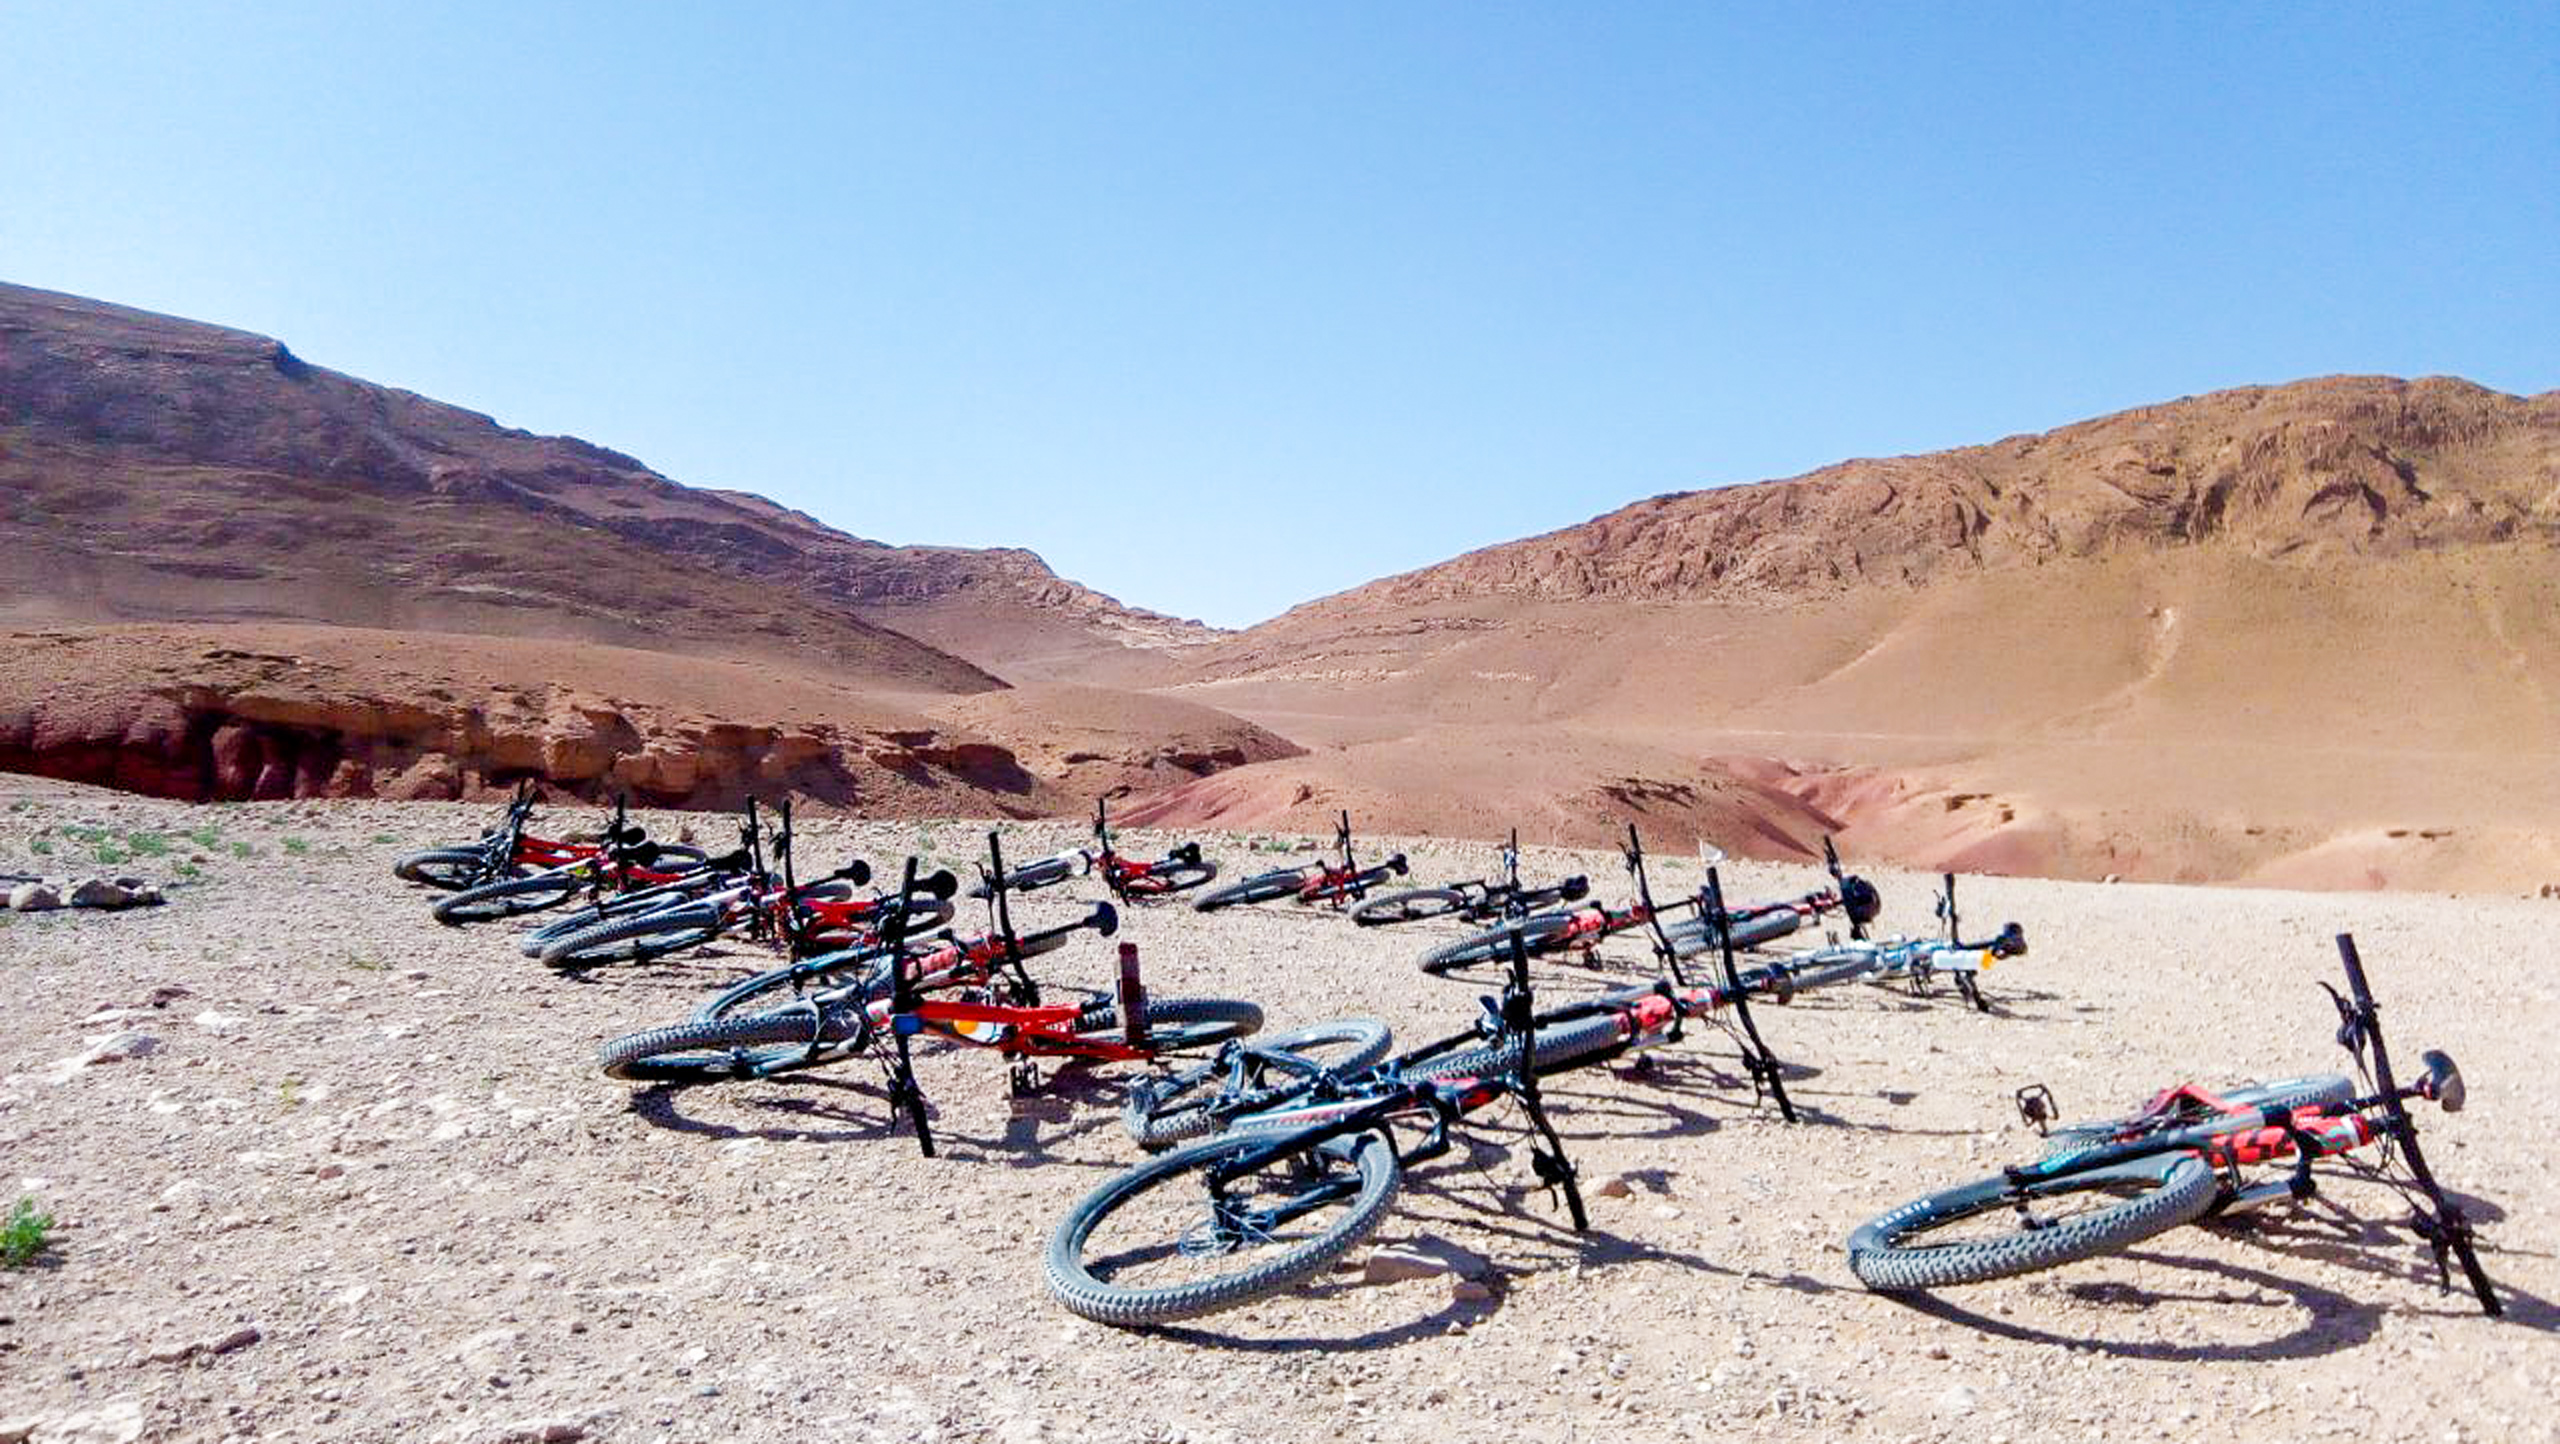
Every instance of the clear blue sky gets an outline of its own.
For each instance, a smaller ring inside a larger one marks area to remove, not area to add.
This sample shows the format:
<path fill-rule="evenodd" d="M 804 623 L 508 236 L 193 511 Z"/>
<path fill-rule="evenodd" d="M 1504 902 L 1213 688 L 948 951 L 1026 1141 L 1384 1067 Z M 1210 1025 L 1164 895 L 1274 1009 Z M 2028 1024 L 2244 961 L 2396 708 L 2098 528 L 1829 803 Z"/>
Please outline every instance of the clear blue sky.
<path fill-rule="evenodd" d="M 633 453 L 680 482 L 758 490 L 865 537 L 1037 549 L 1061 571 L 1139 604 L 1239 625 L 1324 593 L 1661 492 L 1786 475 L 1842 458 L 1967 444 L 2207 389 L 2337 372 L 2456 373 L 2511 392 L 2560 387 L 2560 6 L 1844 5 L 1281 3 L 740 5 L 0 4 L 0 277 L 261 331 L 324 365 Z"/>

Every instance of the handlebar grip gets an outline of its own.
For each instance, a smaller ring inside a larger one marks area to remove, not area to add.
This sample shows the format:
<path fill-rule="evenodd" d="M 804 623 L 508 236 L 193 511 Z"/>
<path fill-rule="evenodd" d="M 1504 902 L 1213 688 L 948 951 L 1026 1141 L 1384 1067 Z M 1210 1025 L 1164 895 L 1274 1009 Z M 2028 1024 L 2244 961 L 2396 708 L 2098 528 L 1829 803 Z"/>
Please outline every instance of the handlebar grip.
<path fill-rule="evenodd" d="M 1101 937 L 1109 937 L 1116 934 L 1119 924 L 1118 910 L 1109 902 L 1105 901 L 1096 904 L 1087 921 Z"/>
<path fill-rule="evenodd" d="M 958 891 L 959 883 L 955 875 L 948 869 L 941 869 L 927 877 L 918 880 L 912 891 L 944 900 L 952 898 Z"/>
<path fill-rule="evenodd" d="M 836 879 L 846 880 L 857 886 L 868 885 L 872 875 L 872 870 L 867 862 L 859 859 L 840 869 L 830 876 Z"/>

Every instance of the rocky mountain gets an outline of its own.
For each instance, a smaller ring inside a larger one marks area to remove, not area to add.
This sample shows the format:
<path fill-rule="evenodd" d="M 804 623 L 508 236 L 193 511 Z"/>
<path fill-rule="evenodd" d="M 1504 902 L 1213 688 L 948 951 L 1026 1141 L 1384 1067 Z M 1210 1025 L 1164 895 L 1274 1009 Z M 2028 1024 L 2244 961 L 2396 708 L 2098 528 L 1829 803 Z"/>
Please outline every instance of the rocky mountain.
<path fill-rule="evenodd" d="M 888 546 L 845 534 L 755 496 L 682 487 L 630 457 L 573 438 L 532 436 L 475 413 L 313 366 L 273 339 L 23 287 L 0 286 L 0 618 L 64 620 L 270 620 L 580 638 L 643 647 L 823 660 L 885 686 L 935 694 L 998 687 L 989 659 L 1145 649 L 1208 637 L 1208 630 L 1130 608 L 1055 575 L 1029 552 Z M 905 634 L 889 618 L 914 618 L 940 645 Z"/>
<path fill-rule="evenodd" d="M 1655 498 L 1555 533 L 1498 546 L 1315 602 L 1195 654 L 1172 690 L 1281 730 L 1316 751 L 1283 765 L 1292 787 L 1255 786 L 1265 767 L 1192 786 L 1199 808 L 1246 826 L 1322 809 L 1328 797 L 1405 797 L 1372 825 L 1450 823 L 1461 795 L 1492 825 L 1604 787 L 1736 798 L 1775 788 L 1804 808 L 1748 807 L 1757 821 L 1700 810 L 1689 828 L 1738 851 L 1802 855 L 1822 833 L 1917 866 L 2191 880 L 2247 878 L 2328 885 L 2507 886 L 2560 879 L 2560 832 L 2547 799 L 2560 793 L 2560 393 L 2514 398 L 2456 380 L 2355 377 L 2217 393 L 1947 453 L 1845 463 L 1791 480 Z M 1578 840 L 1593 824 L 1553 820 L 1540 833 Z"/>
<path fill-rule="evenodd" d="M 1985 445 L 1925 455 L 1848 461 L 1788 480 L 1654 497 L 1565 530 L 1489 548 L 1310 604 L 1299 611 L 1326 617 L 1461 598 L 1728 600 L 1829 595 L 2012 567 L 2209 547 L 2294 565 L 2504 542 L 2560 543 L 2560 391 L 2516 398 L 2452 378 L 2340 377 L 2212 393 Z"/>

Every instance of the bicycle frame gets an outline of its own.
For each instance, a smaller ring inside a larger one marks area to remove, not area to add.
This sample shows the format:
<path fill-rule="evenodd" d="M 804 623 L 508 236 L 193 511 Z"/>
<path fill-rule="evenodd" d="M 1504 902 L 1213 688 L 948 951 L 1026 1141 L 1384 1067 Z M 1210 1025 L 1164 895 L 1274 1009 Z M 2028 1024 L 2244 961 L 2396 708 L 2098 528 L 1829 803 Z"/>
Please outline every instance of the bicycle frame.
<path fill-rule="evenodd" d="M 2370 1075 L 2372 1091 L 2335 1103 L 2234 1105 L 2195 1085 L 2181 1085 L 2155 1097 L 2144 1113 L 2169 1112 L 2184 1101 L 2212 1111 L 2199 1121 L 2133 1138 L 2103 1142 L 2002 1170 L 2022 1204 L 2028 1184 L 2168 1154 L 2191 1152 L 2222 1175 L 2212 1212 L 2243 1211 L 2284 1197 L 2307 1198 L 2317 1190 L 2311 1165 L 2386 1140 L 2395 1146 L 2424 1202 L 2413 1207 L 2412 1228 L 2433 1251 L 2441 1280 L 2450 1289 L 2448 1257 L 2457 1262 L 2486 1315 L 2496 1317 L 2504 1310 L 2476 1255 L 2471 1226 L 2458 1205 L 2447 1199 L 2419 1150 L 2416 1129 L 2405 1105 L 2411 1097 L 2436 1099 L 2453 1112 L 2464 1103 L 2459 1073 L 2447 1055 L 2430 1052 L 2426 1076 L 2404 1087 L 2394 1078 L 2375 1003 L 2351 934 L 2335 938 L 2349 985 L 2347 996 L 2328 989 L 2341 1019 L 2339 1040 Z M 2240 1167 L 2290 1161 L 2286 1180 L 2252 1186 L 2242 1183 Z M 2051 1104 L 2049 1089 L 2020 1090 L 2021 1111 L 2033 1121 Z"/>

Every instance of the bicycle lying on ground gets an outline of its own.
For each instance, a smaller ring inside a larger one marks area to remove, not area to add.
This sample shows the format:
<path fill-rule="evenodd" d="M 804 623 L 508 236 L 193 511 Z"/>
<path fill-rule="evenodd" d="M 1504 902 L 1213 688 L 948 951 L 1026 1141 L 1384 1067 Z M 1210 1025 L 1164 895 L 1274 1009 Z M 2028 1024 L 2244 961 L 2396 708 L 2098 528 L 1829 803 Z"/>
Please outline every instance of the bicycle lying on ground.
<path fill-rule="evenodd" d="M 1011 1086 L 1018 1095 L 1036 1087 L 1038 1059 L 1136 1061 L 1221 1044 L 1259 1029 L 1262 1011 L 1250 1002 L 1196 998 L 1147 999 L 1136 973 L 1134 950 L 1124 950 L 1119 994 L 1092 992 L 1076 1003 L 1049 1003 L 1023 963 L 1087 929 L 1107 937 L 1117 929 L 1117 912 L 1106 902 L 1076 922 L 1024 937 L 1012 927 L 1006 888 L 996 887 L 990 899 L 995 924 L 987 937 L 919 953 L 910 947 L 904 914 L 893 916 L 878 950 L 856 950 L 749 981 L 708 1005 L 708 1016 L 606 1043 L 599 1058 L 609 1075 L 627 1079 L 683 1081 L 763 1077 L 871 1051 L 888 1074 L 892 1109 L 910 1119 L 923 1152 L 934 1151 L 925 1105 L 909 1060 L 912 1040 L 923 1033 L 998 1051 L 1012 1060 Z M 790 1002 L 750 1012 L 746 1007 L 819 982 Z M 990 834 L 991 879 L 1004 876 L 999 842 Z M 900 896 L 923 889 L 910 857 Z"/>
<path fill-rule="evenodd" d="M 450 892 L 431 906 L 430 913 L 439 922 L 451 926 L 509 918 L 556 907 L 584 893 L 663 885 L 709 865 L 703 850 L 689 845 L 658 843 L 648 839 L 641 828 L 628 824 L 620 799 L 598 843 L 555 843 L 514 832 L 511 838 L 491 837 L 486 857 L 496 876 Z M 501 866 L 494 860 L 502 855 L 510 860 Z"/>
<path fill-rule="evenodd" d="M 2398 1190 L 2411 1205 L 2411 1228 L 2433 1251 L 2440 1279 L 2450 1288 L 2449 1256 L 2457 1262 L 2485 1313 L 2495 1316 L 2503 1309 L 2477 1257 L 2471 1224 L 2427 1168 L 2406 1100 L 2419 1097 L 2458 1113 L 2466 1101 L 2461 1073 L 2446 1052 L 2422 1053 L 2423 1075 L 2405 1086 L 2395 1081 L 2375 1005 L 2351 935 L 2336 938 L 2349 988 L 2345 996 L 2326 986 L 2340 1019 L 2338 1039 L 2355 1060 L 2357 1074 L 2304 1078 L 2218 1093 L 2189 1084 L 2167 1090 L 2130 1118 L 2066 1126 L 2049 1134 L 2046 1157 L 1906 1204 L 1859 1228 L 1848 1241 L 1850 1269 L 1871 1290 L 1916 1291 L 2009 1277 L 2115 1252 L 2181 1224 L 2313 1194 L 2315 1161 L 2333 1159 Z M 2041 1130 L 2055 1116 L 2050 1091 L 2038 1086 L 2018 1093 L 2021 1115 Z M 2243 1168 L 2289 1162 L 2285 1178 L 2252 1182 Z M 2382 1162 L 2367 1166 L 2351 1154 L 2379 1143 Z"/>
<path fill-rule="evenodd" d="M 404 856 L 394 863 L 393 872 L 399 879 L 448 892 L 459 892 L 516 876 L 533 869 L 550 868 L 593 857 L 611 848 L 652 847 L 651 859 L 672 865 L 701 862 L 706 854 L 687 844 L 649 843 L 643 830 L 628 823 L 625 799 L 617 795 L 613 814 L 597 843 L 559 841 L 533 836 L 526 832 L 536 800 L 531 782 L 520 783 L 500 822 L 474 843 L 433 848 Z"/>
<path fill-rule="evenodd" d="M 1143 862 L 1121 856 L 1116 850 L 1104 802 L 1097 799 L 1091 848 L 1072 849 L 1013 868 L 1004 885 L 1015 893 L 1039 890 L 1087 873 L 1098 873 L 1114 897 L 1124 902 L 1148 900 L 1183 892 L 1206 884 L 1218 875 L 1217 863 L 1203 859 L 1199 842 L 1178 844 L 1162 858 Z M 969 897 L 981 900 L 991 897 L 991 884 L 983 882 L 970 889 Z"/>
<path fill-rule="evenodd" d="M 1700 916 L 1672 922 L 1677 915 L 1697 908 L 1704 893 L 1656 906 L 1644 881 L 1645 855 L 1633 826 L 1622 852 L 1629 875 L 1639 886 L 1639 899 L 1622 909 L 1595 902 L 1573 910 L 1535 914 L 1520 922 L 1522 944 L 1534 958 L 1573 952 L 1587 954 L 1610 936 L 1650 928 L 1660 949 L 1680 959 L 1714 951 L 1723 937 Z M 1728 918 L 1734 947 L 1750 949 L 1789 935 L 1828 911 L 1841 910 L 1849 917 L 1856 937 L 1880 911 L 1880 896 L 1866 880 L 1843 873 L 1827 839 L 1825 845 L 1835 885 L 1797 898 L 1736 908 Z M 1505 924 L 1426 950 L 1419 962 L 1425 972 L 1445 977 L 1501 961 L 1509 948 L 1510 927 Z"/>
<path fill-rule="evenodd" d="M 853 897 L 851 890 L 870 881 L 870 867 L 860 860 L 806 883 L 795 877 L 792 808 L 788 798 L 776 809 L 781 822 L 768 834 L 761 827 L 751 798 L 744 827 L 746 866 L 738 871 L 690 876 L 633 898 L 631 907 L 604 907 L 596 919 L 580 927 L 545 931 L 537 957 L 558 968 L 590 967 L 612 962 L 646 961 L 695 948 L 735 932 L 777 946 L 793 958 L 870 943 L 891 916 L 900 916 L 913 926 L 917 917 L 931 914 L 930 926 L 950 916 L 947 894 L 917 893 L 869 898 Z"/>
<path fill-rule="evenodd" d="M 1538 1015 L 1536 1065 L 1568 1064 L 1597 1048 L 1636 1049 L 1672 1041 L 1682 1021 L 1716 1021 L 1743 995 L 1783 1004 L 1806 993 L 1856 982 L 1886 982 L 1924 973 L 1976 972 L 2028 952 L 2023 928 L 2013 922 L 1993 937 L 1966 942 L 1955 939 L 1897 939 L 1836 944 L 1777 957 L 1736 974 L 1727 985 L 1701 987 L 1680 978 L 1622 988 Z M 1256 1046 L 1232 1045 L 1204 1065 L 1133 1084 L 1123 1107 L 1123 1124 L 1134 1140 L 1152 1151 L 1182 1140 L 1221 1131 L 1303 1095 L 1360 1086 L 1362 1080 L 1344 1081 L 1347 1064 L 1293 1055 L 1287 1038 L 1273 1038 Z M 1446 1062 L 1407 1056 L 1405 1071 L 1436 1075 L 1447 1070 Z M 1301 1031 L 1318 1036 L 1363 1020 L 1346 1020 Z"/>
<path fill-rule="evenodd" d="M 1124 1119 L 1142 1143 L 1156 1147 L 1198 1133 L 1226 1131 L 1157 1157 L 1106 1181 L 1072 1209 L 1052 1235 L 1044 1268 L 1053 1297 L 1081 1316 L 1116 1325 L 1159 1324 L 1216 1312 L 1280 1290 L 1322 1271 L 1376 1227 L 1408 1167 L 1449 1153 L 1457 1124 L 1505 1099 L 1521 1100 L 1531 1124 L 1533 1174 L 1562 1195 L 1577 1230 L 1587 1223 L 1572 1166 L 1540 1102 L 1539 1079 L 1681 1038 L 1684 1020 L 1736 1020 L 1756 1078 L 1767 1062 L 1749 1013 L 1750 995 L 1800 991 L 1864 974 L 1872 962 L 1835 962 L 1797 974 L 1784 960 L 1738 974 L 1730 947 L 1723 949 L 1724 983 L 1699 987 L 1668 980 L 1544 1011 L 1535 1009 L 1525 930 L 1516 928 L 1501 1000 L 1487 999 L 1477 1025 L 1361 1073 L 1340 1073 L 1314 1062 L 1232 1050 L 1200 1069 L 1134 1088 Z M 1702 907 L 1709 918 L 1727 923 L 1719 877 L 1710 869 Z M 2024 951 L 2023 933 L 2013 926 L 1995 940 L 1951 946 Z M 1422 1130 L 1411 1146 L 1398 1143 L 1399 1128 Z"/>
<path fill-rule="evenodd" d="M 1202 894 L 1193 904 L 1196 910 L 1207 911 L 1292 897 L 1303 904 L 1327 903 L 1338 906 L 1346 900 L 1356 901 L 1391 876 L 1402 876 L 1409 870 L 1406 858 L 1398 852 L 1381 863 L 1363 868 L 1356 860 L 1347 810 L 1340 815 L 1334 845 L 1340 856 L 1339 864 L 1320 858 L 1293 868 L 1268 871 Z"/>
<path fill-rule="evenodd" d="M 1576 874 L 1549 885 L 1525 886 L 1518 875 L 1518 834 L 1515 828 L 1500 853 L 1503 873 L 1499 879 L 1458 881 L 1444 887 L 1413 889 L 1375 897 L 1360 903 L 1350 911 L 1354 925 L 1373 927 L 1452 916 L 1474 922 L 1532 913 L 1582 899 L 1588 892 L 1588 879 Z"/>

